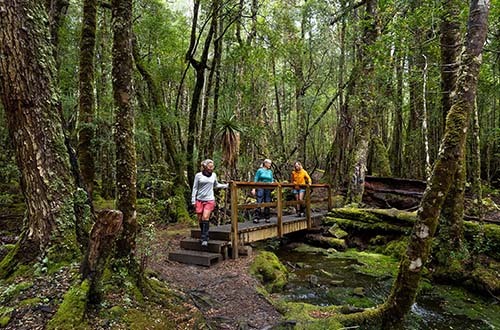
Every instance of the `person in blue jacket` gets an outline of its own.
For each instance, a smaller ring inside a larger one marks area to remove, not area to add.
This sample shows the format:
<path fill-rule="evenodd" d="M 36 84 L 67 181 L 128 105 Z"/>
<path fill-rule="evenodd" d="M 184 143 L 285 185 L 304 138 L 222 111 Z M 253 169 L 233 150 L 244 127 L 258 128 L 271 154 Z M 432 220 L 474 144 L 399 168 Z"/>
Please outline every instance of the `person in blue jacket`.
<path fill-rule="evenodd" d="M 272 161 L 269 159 L 265 159 L 262 164 L 262 165 L 257 171 L 254 178 L 254 182 L 270 183 L 274 182 L 273 171 L 272 173 L 271 167 Z M 271 194 L 272 189 L 264 189 L 260 188 L 256 189 L 254 188 L 251 192 L 257 199 L 257 203 L 264 203 L 271 202 L 272 199 Z M 264 207 L 264 211 L 262 215 L 260 207 L 255 210 L 253 223 L 258 223 L 262 216 L 268 224 L 270 221 L 270 207 Z"/>

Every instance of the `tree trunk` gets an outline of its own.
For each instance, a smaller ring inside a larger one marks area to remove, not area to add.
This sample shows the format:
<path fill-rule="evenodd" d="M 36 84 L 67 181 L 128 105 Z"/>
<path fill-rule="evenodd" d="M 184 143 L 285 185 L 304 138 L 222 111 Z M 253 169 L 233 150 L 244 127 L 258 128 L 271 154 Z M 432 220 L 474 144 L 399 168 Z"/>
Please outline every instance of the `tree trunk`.
<path fill-rule="evenodd" d="M 210 133 L 208 141 L 209 141 L 206 151 L 207 158 L 213 159 L 213 156 L 215 143 L 214 143 L 216 134 L 219 109 L 219 104 L 221 81 L 221 63 L 223 46 L 223 42 L 224 21 L 221 19 L 219 19 L 219 29 L 218 27 L 219 34 L 216 39 L 214 43 L 214 57 L 213 64 L 215 72 L 215 82 L 213 96 L 213 106 L 212 119 L 210 127 Z"/>
<path fill-rule="evenodd" d="M 130 257 L 135 247 L 135 240 L 138 228 L 136 210 L 136 155 L 134 137 L 134 114 L 132 102 L 132 0 L 112 0 L 113 34 L 112 69 L 113 93 L 116 110 L 115 140 L 116 148 L 117 207 L 123 214 L 123 231 L 117 243 L 117 257 Z"/>
<path fill-rule="evenodd" d="M 50 42 L 47 16 L 43 2 L 18 0 L 4 3 L 0 17 L 0 89 L 10 135 L 15 147 L 17 164 L 21 174 L 21 185 L 27 206 L 26 227 L 16 247 L 0 262 L 0 277 L 5 277 L 13 271 L 16 265 L 47 258 L 49 264 L 77 259 L 79 254 L 76 230 L 76 220 L 72 193 L 76 190 L 71 174 L 68 154 L 65 144 L 62 121 L 59 113 L 55 77 L 56 72 L 52 47 Z"/>
<path fill-rule="evenodd" d="M 94 190 L 95 171 L 94 152 L 92 142 L 95 135 L 94 112 L 94 63 L 96 38 L 97 0 L 85 0 L 83 6 L 83 18 L 80 45 L 79 86 L 79 111 L 78 122 L 79 129 L 78 136 L 78 155 L 81 174 L 85 186 L 91 198 Z"/>
<path fill-rule="evenodd" d="M 378 0 L 368 0 L 366 3 L 366 8 L 364 16 L 364 22 L 370 22 L 366 24 L 363 32 L 362 41 L 363 42 L 358 54 L 358 65 L 361 67 L 359 83 L 356 89 L 357 102 L 358 108 L 358 121 L 359 132 L 357 138 L 356 148 L 353 153 L 353 159 L 350 171 L 350 176 L 351 180 L 348 187 L 347 200 L 348 203 L 361 203 L 364 187 L 371 132 L 371 128 L 373 108 L 373 101 L 367 101 L 374 99 L 374 94 L 375 84 L 373 80 L 374 70 L 370 62 L 368 49 L 377 40 L 377 25 L 376 20 Z"/>
<path fill-rule="evenodd" d="M 456 0 L 442 0 L 445 7 L 440 28 L 441 35 L 440 39 L 441 59 L 441 96 L 442 94 L 441 103 L 443 114 L 442 130 L 444 127 L 447 114 L 452 105 L 452 92 L 455 87 L 458 75 L 460 51 L 462 45 L 460 29 L 461 28 L 460 19 L 460 12 L 462 1 Z"/>
<path fill-rule="evenodd" d="M 463 230 L 464 200 L 466 177 L 466 171 L 463 153 L 459 162 L 457 171 L 453 176 L 454 181 L 444 202 L 439 222 L 439 232 L 436 238 L 439 243 L 436 246 L 434 261 L 437 267 L 442 267 L 448 270 L 451 265 L 450 255 L 454 256 L 453 260 L 458 260 L 458 256 L 463 255 Z M 460 2 L 455 0 L 445 0 L 445 10 L 441 27 L 441 57 L 442 63 L 441 74 L 443 123 L 452 105 L 452 100 L 451 93 L 456 87 L 458 72 L 459 50 L 461 46 L 460 20 L 459 16 L 460 10 Z"/>
<path fill-rule="evenodd" d="M 205 71 L 208 65 L 208 59 L 209 51 L 212 39 L 216 30 L 217 18 L 219 7 L 219 0 L 213 0 L 212 7 L 212 16 L 210 28 L 206 37 L 203 50 L 199 61 L 194 58 L 195 54 L 194 40 L 196 39 L 196 23 L 197 19 L 193 18 L 193 24 L 190 49 L 188 50 L 187 57 L 190 63 L 196 71 L 196 79 L 189 112 L 188 135 L 186 151 L 188 182 L 193 182 L 195 171 L 194 157 L 196 130 L 196 121 L 198 120 L 199 106 L 205 81 Z M 198 13 L 196 11 L 193 17 L 197 17 Z M 195 9 L 197 8 L 196 3 L 199 1 L 195 1 Z"/>
<path fill-rule="evenodd" d="M 402 143 L 403 139 L 403 77 L 404 57 L 402 53 L 398 51 L 396 69 L 396 95 L 395 100 L 394 115 L 391 145 L 389 153 L 390 155 L 392 173 L 397 177 L 402 177 L 403 157 L 402 159 L 403 149 Z"/>

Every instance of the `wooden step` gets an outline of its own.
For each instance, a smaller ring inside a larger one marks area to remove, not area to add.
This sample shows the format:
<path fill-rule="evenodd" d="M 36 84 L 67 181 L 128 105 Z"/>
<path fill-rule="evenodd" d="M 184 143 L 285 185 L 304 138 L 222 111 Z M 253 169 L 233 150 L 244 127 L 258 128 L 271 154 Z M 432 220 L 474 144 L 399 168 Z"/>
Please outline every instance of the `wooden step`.
<path fill-rule="evenodd" d="M 214 230 L 209 230 L 209 238 L 215 240 L 229 241 L 231 240 L 229 231 L 221 231 L 216 229 Z M 192 229 L 191 232 L 191 237 L 194 238 L 201 238 L 201 233 L 200 229 Z"/>
<path fill-rule="evenodd" d="M 227 257 L 227 253 L 228 245 L 230 245 L 230 241 L 214 240 L 208 240 L 208 246 L 205 247 L 201 246 L 200 240 L 195 238 L 186 238 L 180 241 L 180 246 L 182 249 L 200 251 L 210 252 L 215 253 L 219 253 L 223 255 L 225 260 Z"/>
<path fill-rule="evenodd" d="M 222 254 L 202 251 L 182 250 L 184 249 L 175 251 L 169 253 L 169 260 L 173 261 L 177 261 L 182 263 L 199 265 L 206 266 L 210 266 L 215 263 L 222 260 Z"/>

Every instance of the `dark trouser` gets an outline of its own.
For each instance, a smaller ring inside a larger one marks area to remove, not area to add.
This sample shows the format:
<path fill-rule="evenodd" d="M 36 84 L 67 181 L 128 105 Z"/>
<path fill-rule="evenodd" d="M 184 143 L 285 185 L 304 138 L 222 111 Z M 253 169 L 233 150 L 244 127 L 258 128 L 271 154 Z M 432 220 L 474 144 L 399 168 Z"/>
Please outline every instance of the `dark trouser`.
<path fill-rule="evenodd" d="M 271 194 L 271 190 L 267 189 L 257 189 L 256 192 L 257 202 L 258 204 L 263 203 L 267 203 L 272 201 Z M 264 207 L 264 210 L 262 216 L 261 213 L 261 208 L 256 208 L 254 217 L 257 219 L 263 218 L 268 219 L 270 218 L 270 208 L 268 207 Z"/>
<path fill-rule="evenodd" d="M 209 221 L 203 221 L 203 219 L 200 223 L 201 236 L 201 240 L 204 241 L 208 241 L 209 237 Z"/>

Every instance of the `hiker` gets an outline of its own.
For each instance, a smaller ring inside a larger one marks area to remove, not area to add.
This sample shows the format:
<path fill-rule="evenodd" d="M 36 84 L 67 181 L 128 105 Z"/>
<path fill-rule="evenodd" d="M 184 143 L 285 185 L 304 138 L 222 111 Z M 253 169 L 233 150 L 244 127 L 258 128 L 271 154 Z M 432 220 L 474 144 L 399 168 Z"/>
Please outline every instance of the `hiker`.
<path fill-rule="evenodd" d="M 194 180 L 192 192 L 192 204 L 194 205 L 198 220 L 201 232 L 201 245 L 205 247 L 208 246 L 209 232 L 209 222 L 210 216 L 215 206 L 214 188 L 227 188 L 229 184 L 222 184 L 217 181 L 217 177 L 215 173 L 213 173 L 214 167 L 214 163 L 212 159 L 207 159 L 201 162 L 202 171 L 196 174 Z"/>
<path fill-rule="evenodd" d="M 262 164 L 260 168 L 257 170 L 254 178 L 254 182 L 270 183 L 274 182 L 273 173 L 271 167 L 272 161 L 269 159 L 265 159 Z M 271 194 L 272 189 L 266 189 L 260 188 L 256 189 L 254 188 L 251 192 L 257 199 L 257 203 L 267 203 L 272 201 Z M 262 216 L 268 224 L 270 221 L 270 211 L 269 207 L 264 207 L 264 211 L 262 215 L 260 207 L 255 210 L 253 223 L 258 223 Z"/>
<path fill-rule="evenodd" d="M 299 185 L 307 184 L 311 184 L 312 181 L 308 173 L 303 169 L 302 164 L 297 160 L 294 165 L 294 170 L 292 171 L 291 180 L 292 184 L 295 184 L 293 191 L 296 201 L 301 201 L 304 199 L 305 191 L 305 187 L 300 187 Z M 305 214 L 305 207 L 301 204 L 297 204 L 296 213 L 297 217 L 303 217 Z"/>

